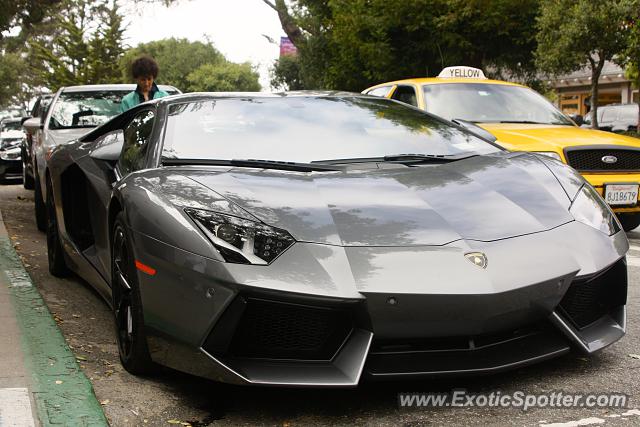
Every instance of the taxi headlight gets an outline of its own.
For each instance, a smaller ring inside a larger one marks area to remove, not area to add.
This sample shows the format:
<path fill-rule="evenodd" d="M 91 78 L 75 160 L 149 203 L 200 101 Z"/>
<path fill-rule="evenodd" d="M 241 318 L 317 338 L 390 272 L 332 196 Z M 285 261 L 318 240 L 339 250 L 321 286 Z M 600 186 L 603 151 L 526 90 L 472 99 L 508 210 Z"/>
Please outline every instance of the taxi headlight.
<path fill-rule="evenodd" d="M 533 153 L 537 154 L 552 158 L 559 161 L 562 161 L 561 158 L 559 154 L 555 152 L 547 152 L 543 151 L 541 152 L 535 152 Z"/>
<path fill-rule="evenodd" d="M 584 184 L 573 201 L 569 209 L 575 220 L 588 225 L 603 232 L 608 235 L 612 235 L 621 230 L 621 227 L 612 211 L 596 191 L 590 185 Z"/>
<path fill-rule="evenodd" d="M 257 222 L 215 212 L 198 209 L 186 208 L 185 212 L 198 224 L 205 235 L 209 238 L 225 261 L 231 263 L 266 265 L 270 263 L 291 246 L 296 240 L 286 231 Z"/>
<path fill-rule="evenodd" d="M 17 148 L 13 148 L 1 151 L 0 152 L 0 159 L 7 161 L 13 161 L 20 160 L 21 158 L 21 151 L 19 147 Z"/>

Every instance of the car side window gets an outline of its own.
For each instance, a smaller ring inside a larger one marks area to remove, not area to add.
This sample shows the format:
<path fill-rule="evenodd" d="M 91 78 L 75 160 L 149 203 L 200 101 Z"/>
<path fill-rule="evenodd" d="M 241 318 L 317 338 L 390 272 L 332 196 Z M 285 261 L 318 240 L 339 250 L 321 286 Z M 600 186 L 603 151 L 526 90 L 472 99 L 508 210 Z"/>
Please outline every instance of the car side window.
<path fill-rule="evenodd" d="M 124 130 L 124 143 L 119 162 L 119 169 L 123 176 L 134 171 L 144 168 L 145 162 L 154 122 L 155 116 L 152 110 L 147 110 L 140 113 L 134 117 Z"/>
<path fill-rule="evenodd" d="M 386 97 L 389 93 L 392 87 L 393 86 L 383 86 L 371 90 L 366 93 L 368 95 L 382 97 Z"/>
<path fill-rule="evenodd" d="M 417 107 L 418 106 L 417 101 L 417 97 L 415 89 L 411 86 L 398 86 L 391 98 Z"/>

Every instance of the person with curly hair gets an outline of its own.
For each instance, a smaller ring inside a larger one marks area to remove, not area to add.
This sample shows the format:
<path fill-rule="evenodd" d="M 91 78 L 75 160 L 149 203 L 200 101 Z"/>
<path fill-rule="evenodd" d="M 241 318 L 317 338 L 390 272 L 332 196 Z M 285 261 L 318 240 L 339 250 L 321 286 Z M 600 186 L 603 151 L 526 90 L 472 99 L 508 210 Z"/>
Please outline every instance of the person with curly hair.
<path fill-rule="evenodd" d="M 131 66 L 131 74 L 137 85 L 136 90 L 123 97 L 120 107 L 120 111 L 124 112 L 143 102 L 150 100 L 168 96 L 168 93 L 159 89 L 155 82 L 159 72 L 159 68 L 157 62 L 151 56 L 143 55 L 134 60 Z"/>

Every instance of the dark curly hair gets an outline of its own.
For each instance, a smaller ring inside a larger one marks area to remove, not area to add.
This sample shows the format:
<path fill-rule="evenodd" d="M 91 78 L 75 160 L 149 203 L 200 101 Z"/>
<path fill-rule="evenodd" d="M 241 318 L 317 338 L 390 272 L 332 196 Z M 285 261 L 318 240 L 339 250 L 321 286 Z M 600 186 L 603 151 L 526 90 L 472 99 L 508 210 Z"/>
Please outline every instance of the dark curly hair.
<path fill-rule="evenodd" d="M 155 80 L 159 72 L 159 68 L 157 63 L 151 56 L 147 55 L 142 55 L 134 60 L 131 66 L 131 73 L 134 79 L 139 78 L 137 77 L 152 76 Z"/>

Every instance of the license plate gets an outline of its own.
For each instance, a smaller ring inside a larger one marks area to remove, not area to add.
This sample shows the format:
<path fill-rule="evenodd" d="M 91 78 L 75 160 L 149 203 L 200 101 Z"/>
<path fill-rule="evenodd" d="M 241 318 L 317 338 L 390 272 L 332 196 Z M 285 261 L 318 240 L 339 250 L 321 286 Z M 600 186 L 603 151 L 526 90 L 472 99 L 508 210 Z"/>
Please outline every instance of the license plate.
<path fill-rule="evenodd" d="M 612 206 L 619 205 L 635 205 L 638 200 L 638 192 L 639 184 L 610 184 L 605 186 L 605 191 L 604 198 L 607 203 Z"/>

